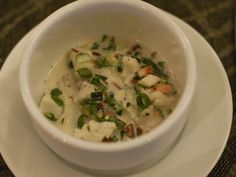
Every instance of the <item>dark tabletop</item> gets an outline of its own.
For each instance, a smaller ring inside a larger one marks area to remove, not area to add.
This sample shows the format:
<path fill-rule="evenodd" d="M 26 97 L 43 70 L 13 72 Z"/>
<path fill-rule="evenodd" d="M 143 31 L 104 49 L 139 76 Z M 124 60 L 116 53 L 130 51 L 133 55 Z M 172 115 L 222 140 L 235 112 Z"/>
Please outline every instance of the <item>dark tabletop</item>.
<path fill-rule="evenodd" d="M 234 23 L 236 4 L 235 0 L 145 0 L 148 2 L 177 16 L 195 28 L 212 46 L 220 58 L 226 70 L 230 82 L 233 95 L 234 111 L 235 113 L 236 79 L 236 64 L 235 37 L 234 33 L 235 27 Z M 36 25 L 53 12 L 64 5 L 74 1 L 72 0 L 42 0 L 38 1 L 34 0 L 27 0 L 23 1 L 19 0 L 0 0 L 0 69 L 11 50 L 24 35 Z M 227 145 L 219 161 L 209 175 L 209 177 L 236 177 L 236 118 L 234 113 L 232 127 Z M 0 157 L 0 176 L 3 177 L 15 177 L 8 168 L 1 156 Z"/>

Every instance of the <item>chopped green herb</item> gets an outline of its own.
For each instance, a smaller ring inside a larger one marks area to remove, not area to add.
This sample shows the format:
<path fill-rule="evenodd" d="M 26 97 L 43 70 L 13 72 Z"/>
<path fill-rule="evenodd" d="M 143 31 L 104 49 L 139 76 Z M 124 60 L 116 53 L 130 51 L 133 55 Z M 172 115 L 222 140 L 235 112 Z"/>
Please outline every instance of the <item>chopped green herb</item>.
<path fill-rule="evenodd" d="M 106 79 L 107 81 L 107 77 L 102 75 L 96 74 L 94 75 L 101 79 L 105 81 Z"/>
<path fill-rule="evenodd" d="M 102 56 L 100 57 L 96 60 L 96 67 L 98 68 L 109 67 L 110 66 L 110 62 L 108 61 L 106 57 Z"/>
<path fill-rule="evenodd" d="M 137 104 L 142 110 L 148 108 L 151 103 L 151 102 L 148 96 L 144 93 L 138 93 L 136 99 Z"/>
<path fill-rule="evenodd" d="M 110 118 L 106 121 L 113 122 L 116 124 L 116 125 L 118 129 L 123 130 L 123 129 L 126 124 L 125 122 L 117 118 L 112 117 L 108 117 Z"/>
<path fill-rule="evenodd" d="M 106 90 L 106 87 L 101 81 L 98 77 L 93 77 L 91 81 L 89 82 L 92 84 L 98 87 L 102 90 Z"/>
<path fill-rule="evenodd" d="M 91 56 L 87 53 L 78 53 L 76 57 L 76 60 L 78 64 L 85 62 L 90 62 L 91 60 Z"/>
<path fill-rule="evenodd" d="M 97 50 L 99 48 L 99 44 L 96 42 L 94 42 L 91 48 L 93 50 Z"/>
<path fill-rule="evenodd" d="M 78 119 L 77 126 L 77 127 L 81 129 L 86 122 L 86 118 L 87 120 L 88 116 L 84 114 L 81 114 Z"/>
<path fill-rule="evenodd" d="M 116 111 L 116 112 L 120 117 L 122 115 L 123 111 L 122 107 L 119 107 Z"/>
<path fill-rule="evenodd" d="M 119 139 L 115 136 L 114 136 L 111 138 L 113 142 L 117 142 L 118 140 Z"/>
<path fill-rule="evenodd" d="M 172 109 L 167 109 L 167 115 L 168 115 L 172 113 Z"/>
<path fill-rule="evenodd" d="M 100 122 L 104 120 L 100 117 L 99 118 L 98 111 L 100 108 L 100 104 L 99 102 L 95 102 L 89 99 L 90 98 L 86 98 L 80 101 L 80 106 L 81 104 L 84 113 L 86 114 L 94 117 L 96 121 Z"/>
<path fill-rule="evenodd" d="M 53 113 L 49 112 L 50 113 L 45 113 L 44 116 L 50 120 L 53 121 L 57 121 L 57 120 L 54 115 Z"/>
<path fill-rule="evenodd" d="M 121 139 L 122 141 L 124 137 L 126 134 L 127 136 L 127 131 L 123 130 L 122 129 L 120 133 Z"/>
<path fill-rule="evenodd" d="M 92 72 L 87 68 L 79 68 L 77 72 L 78 72 L 79 76 L 84 79 L 88 79 L 92 77 Z"/>
<path fill-rule="evenodd" d="M 91 95 L 91 101 L 101 101 L 103 98 L 103 92 L 99 91 L 97 92 L 92 92 Z"/>
<path fill-rule="evenodd" d="M 114 93 L 110 91 L 109 93 L 108 91 L 108 96 L 113 98 L 114 97 Z"/>
<path fill-rule="evenodd" d="M 107 94 L 105 92 L 105 101 L 109 106 L 114 107 L 116 103 L 116 102 L 113 95 Z M 109 93 L 110 93 L 110 92 L 109 91 Z"/>
<path fill-rule="evenodd" d="M 72 69 L 74 68 L 73 62 L 71 60 L 68 65 L 69 68 Z"/>
<path fill-rule="evenodd" d="M 105 33 L 102 37 L 102 42 L 105 42 L 108 37 Z"/>
<path fill-rule="evenodd" d="M 51 97 L 56 104 L 61 107 L 64 107 L 64 103 L 62 99 L 59 97 L 62 95 L 62 91 L 58 88 L 54 88 L 53 90 L 52 88 L 50 95 L 51 93 Z"/>
<path fill-rule="evenodd" d="M 61 119 L 61 124 L 64 124 L 64 118 Z"/>
<path fill-rule="evenodd" d="M 61 95 L 62 95 L 62 91 L 58 88 L 55 88 L 51 90 L 51 96 L 57 97 Z"/>
<path fill-rule="evenodd" d="M 115 42 L 115 38 L 113 37 L 111 37 L 108 47 L 102 49 L 110 51 L 116 51 L 116 47 L 117 49 Z"/>
<path fill-rule="evenodd" d="M 133 78 L 133 80 L 137 81 L 141 79 L 141 76 L 140 78 L 136 72 L 135 75 Z"/>
<path fill-rule="evenodd" d="M 109 94 L 106 93 L 104 94 L 105 98 L 105 103 L 107 103 L 110 107 L 114 108 L 113 109 L 116 113 L 117 114 L 121 116 L 123 112 L 123 108 L 121 104 L 116 101 L 112 92 L 107 93 Z"/>
<path fill-rule="evenodd" d="M 121 73 L 123 70 L 123 60 L 122 59 L 118 59 L 117 70 L 117 71 Z"/>
<path fill-rule="evenodd" d="M 154 74 L 158 76 L 159 77 L 166 79 L 168 79 L 168 75 L 165 73 L 164 69 L 163 62 L 160 62 L 156 64 L 155 62 L 150 59 L 146 58 L 142 58 L 141 63 L 140 63 L 142 68 L 146 66 L 147 66 L 151 65 L 154 71 Z"/>
<path fill-rule="evenodd" d="M 126 105 L 127 108 L 130 107 L 131 103 L 129 101 Z"/>

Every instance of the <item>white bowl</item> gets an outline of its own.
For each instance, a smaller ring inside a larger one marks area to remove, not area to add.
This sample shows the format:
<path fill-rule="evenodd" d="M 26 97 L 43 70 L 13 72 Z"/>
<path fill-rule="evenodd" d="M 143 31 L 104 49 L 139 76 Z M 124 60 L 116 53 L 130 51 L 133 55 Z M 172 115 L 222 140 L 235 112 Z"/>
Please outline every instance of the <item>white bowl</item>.
<path fill-rule="evenodd" d="M 153 162 L 159 160 L 168 150 L 175 141 L 186 123 L 194 91 L 196 79 L 196 68 L 195 60 L 191 46 L 185 35 L 180 29 L 168 16 L 165 12 L 151 5 L 141 1 L 135 0 L 79 0 L 64 7 L 52 14 L 37 27 L 24 50 L 23 59 L 20 69 L 20 79 L 21 93 L 26 106 L 31 116 L 33 124 L 43 141 L 54 151 L 60 156 L 67 160 L 85 168 L 100 172 L 113 173 L 131 172 L 133 170 L 142 169 L 141 167 L 147 166 Z M 48 74 L 50 68 L 70 47 L 75 46 L 79 43 L 86 43 L 97 39 L 103 34 L 109 34 L 132 43 L 138 40 L 147 47 L 158 52 L 167 62 L 175 74 L 181 96 L 176 107 L 172 113 L 160 126 L 149 133 L 133 140 L 116 143 L 96 143 L 83 141 L 63 132 L 46 119 L 41 113 L 38 106 L 43 93 L 43 83 Z"/>

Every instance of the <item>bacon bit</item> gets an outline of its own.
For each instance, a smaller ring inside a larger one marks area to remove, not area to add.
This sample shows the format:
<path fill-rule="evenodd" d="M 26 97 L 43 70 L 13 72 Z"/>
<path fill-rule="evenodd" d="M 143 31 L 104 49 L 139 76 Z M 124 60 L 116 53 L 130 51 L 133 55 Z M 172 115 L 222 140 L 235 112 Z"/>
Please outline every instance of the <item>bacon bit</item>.
<path fill-rule="evenodd" d="M 117 53 L 113 56 L 117 59 L 121 59 L 119 58 L 122 57 L 122 54 Z"/>
<path fill-rule="evenodd" d="M 121 90 L 122 88 L 117 84 L 113 82 L 112 84 L 116 87 Z"/>
<path fill-rule="evenodd" d="M 143 68 L 138 72 L 138 76 L 141 77 L 147 76 L 147 75 L 155 73 L 154 72 L 153 68 L 150 64 L 149 66 L 147 66 Z"/>
<path fill-rule="evenodd" d="M 160 84 L 152 88 L 152 91 L 158 91 L 164 94 L 168 94 L 172 92 L 173 90 L 173 89 L 172 85 L 168 84 Z"/>
<path fill-rule="evenodd" d="M 112 138 L 110 136 L 109 138 L 105 137 L 104 137 L 102 141 L 103 142 L 112 142 Z"/>
<path fill-rule="evenodd" d="M 116 113 L 115 113 L 111 111 L 108 111 L 104 112 L 105 117 L 107 115 L 112 117 L 116 116 Z"/>
<path fill-rule="evenodd" d="M 127 51 L 126 54 L 127 55 L 132 56 L 132 55 L 131 51 Z"/>
<path fill-rule="evenodd" d="M 143 134 L 143 132 L 142 128 L 138 127 L 136 129 L 137 136 L 139 136 Z"/>
<path fill-rule="evenodd" d="M 92 52 L 93 55 L 97 56 L 101 56 L 101 54 L 97 52 Z"/>
<path fill-rule="evenodd" d="M 131 80 L 129 81 L 133 84 L 136 84 L 137 82 L 137 80 Z"/>
<path fill-rule="evenodd" d="M 134 126 L 133 124 L 130 124 L 125 127 L 125 131 L 127 132 L 127 136 L 131 138 L 134 138 L 135 137 Z"/>
<path fill-rule="evenodd" d="M 71 50 L 77 53 L 79 52 L 77 49 L 73 48 L 71 48 Z"/>
<path fill-rule="evenodd" d="M 105 105 L 105 102 L 103 101 L 102 100 L 99 104 L 99 109 L 104 109 Z"/>

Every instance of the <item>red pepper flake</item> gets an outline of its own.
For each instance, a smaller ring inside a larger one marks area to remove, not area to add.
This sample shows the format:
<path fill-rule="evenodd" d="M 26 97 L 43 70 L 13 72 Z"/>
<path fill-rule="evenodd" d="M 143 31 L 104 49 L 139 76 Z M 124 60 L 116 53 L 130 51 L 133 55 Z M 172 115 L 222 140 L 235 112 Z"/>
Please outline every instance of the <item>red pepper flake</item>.
<path fill-rule="evenodd" d="M 151 88 L 151 91 L 156 91 L 157 89 L 157 87 L 155 86 Z"/>
<path fill-rule="evenodd" d="M 114 82 L 112 84 L 116 87 L 121 90 L 122 89 L 119 85 Z"/>
<path fill-rule="evenodd" d="M 109 138 L 105 137 L 104 137 L 102 141 L 103 142 L 108 142 L 106 143 L 111 142 L 112 142 L 112 138 L 110 136 Z"/>
<path fill-rule="evenodd" d="M 124 129 L 126 130 L 127 134 L 128 137 L 133 138 L 135 137 L 134 126 L 133 124 L 128 124 L 130 125 L 126 125 L 128 126 Z"/>
<path fill-rule="evenodd" d="M 121 59 L 123 55 L 118 53 L 117 53 L 113 56 L 117 59 Z"/>
<path fill-rule="evenodd" d="M 132 56 L 132 52 L 131 51 L 127 51 L 129 52 L 126 52 L 126 55 Z"/>
<path fill-rule="evenodd" d="M 136 84 L 137 82 L 137 80 L 131 80 L 129 81 L 133 84 Z"/>
<path fill-rule="evenodd" d="M 77 49 L 73 48 L 71 48 L 71 50 L 77 53 L 79 52 Z"/>
<path fill-rule="evenodd" d="M 138 127 L 137 126 L 136 133 L 137 131 L 137 136 L 139 136 L 143 134 L 143 132 L 142 128 Z"/>
<path fill-rule="evenodd" d="M 92 52 L 93 55 L 97 56 L 101 56 L 101 54 L 97 52 Z"/>

